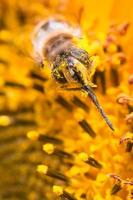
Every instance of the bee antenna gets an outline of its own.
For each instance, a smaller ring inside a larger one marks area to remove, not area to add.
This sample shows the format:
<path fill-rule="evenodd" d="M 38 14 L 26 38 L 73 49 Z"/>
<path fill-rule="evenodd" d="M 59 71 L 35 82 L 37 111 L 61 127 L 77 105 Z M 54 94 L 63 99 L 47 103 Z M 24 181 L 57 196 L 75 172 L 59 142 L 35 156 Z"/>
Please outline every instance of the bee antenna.
<path fill-rule="evenodd" d="M 82 89 L 87 92 L 88 95 L 91 99 L 99 111 L 106 122 L 110 128 L 114 131 L 113 125 L 112 124 L 105 113 L 100 105 L 96 96 L 89 85 L 83 85 Z"/>

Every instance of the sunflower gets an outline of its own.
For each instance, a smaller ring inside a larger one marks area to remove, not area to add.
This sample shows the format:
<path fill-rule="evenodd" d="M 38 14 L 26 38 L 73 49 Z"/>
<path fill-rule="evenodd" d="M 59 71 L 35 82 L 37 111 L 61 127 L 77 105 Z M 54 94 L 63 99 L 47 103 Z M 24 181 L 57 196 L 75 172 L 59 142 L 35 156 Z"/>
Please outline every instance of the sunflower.
<path fill-rule="evenodd" d="M 0 157 L 1 161 L 0 166 L 0 199 L 3 200 L 52 200 L 56 199 L 77 200 L 126 200 L 133 199 L 133 167 L 132 162 L 133 140 L 133 71 L 132 66 L 133 52 L 131 43 L 133 30 L 132 23 L 133 19 L 132 8 L 132 1 L 95 0 L 91 1 L 69 0 L 18 0 L 0 0 L 0 85 L 1 89 L 0 94 Z M 90 75 L 92 83 L 96 86 L 93 89 L 99 99 L 100 103 L 106 112 L 114 127 L 114 132 L 108 127 L 87 95 L 79 90 L 71 91 L 65 90 L 53 80 L 47 60 L 44 63 L 44 68 L 40 68 L 33 58 L 32 54 L 31 35 L 34 28 L 40 21 L 49 17 L 59 16 L 81 28 L 84 36 L 80 39 L 74 38 L 74 43 L 89 53 L 94 69 Z"/>

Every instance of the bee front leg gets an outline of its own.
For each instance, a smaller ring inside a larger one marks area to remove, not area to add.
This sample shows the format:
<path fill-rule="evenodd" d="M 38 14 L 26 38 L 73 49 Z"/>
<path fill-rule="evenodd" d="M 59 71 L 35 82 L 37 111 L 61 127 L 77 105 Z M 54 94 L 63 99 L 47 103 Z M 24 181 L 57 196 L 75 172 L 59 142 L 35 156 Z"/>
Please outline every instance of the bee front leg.
<path fill-rule="evenodd" d="M 78 70 L 74 64 L 73 60 L 70 58 L 67 59 L 68 67 L 69 71 L 74 80 L 81 85 L 83 91 L 87 93 L 90 98 L 99 111 L 103 118 L 111 129 L 114 130 L 114 129 L 110 121 L 103 110 L 96 96 L 91 88 L 88 84 L 86 84 L 82 76 L 82 73 Z"/>
<path fill-rule="evenodd" d="M 75 47 L 71 47 L 69 51 L 70 56 L 74 57 L 76 59 L 80 62 L 86 67 L 88 68 L 91 64 L 90 57 L 90 56 L 86 50 L 80 49 Z"/>
<path fill-rule="evenodd" d="M 53 65 L 52 71 L 52 75 L 57 82 L 61 84 L 66 84 L 67 82 L 67 81 L 61 69 L 60 68 L 61 65 L 63 61 L 61 57 L 59 56 L 58 56 L 55 61 Z"/>
<path fill-rule="evenodd" d="M 96 86 L 93 82 L 92 84 L 92 80 L 91 80 L 93 75 L 95 72 L 96 67 L 94 63 L 93 65 L 93 61 L 90 58 L 90 56 L 86 50 L 77 48 L 78 47 L 71 47 L 69 50 L 69 55 L 77 60 L 87 69 L 88 79 L 88 84 L 92 87 L 96 87 Z"/>

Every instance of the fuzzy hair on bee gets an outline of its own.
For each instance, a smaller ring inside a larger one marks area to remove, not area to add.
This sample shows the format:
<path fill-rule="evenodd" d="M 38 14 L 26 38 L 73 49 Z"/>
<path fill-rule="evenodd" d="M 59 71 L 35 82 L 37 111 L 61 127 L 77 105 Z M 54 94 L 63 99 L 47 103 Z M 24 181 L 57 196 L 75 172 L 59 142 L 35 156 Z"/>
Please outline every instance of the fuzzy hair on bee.
<path fill-rule="evenodd" d="M 41 22 L 36 26 L 32 36 L 32 41 L 34 53 L 35 60 L 43 66 L 44 60 L 47 60 L 51 69 L 52 76 L 59 84 L 64 85 L 68 85 L 73 82 L 77 84 L 77 85 L 82 91 L 86 92 L 99 111 L 106 122 L 113 131 L 114 129 L 112 125 L 99 103 L 98 100 L 91 87 L 89 78 L 89 73 L 93 67 L 90 58 L 90 56 L 87 51 L 76 46 L 73 42 L 73 38 L 82 36 L 82 33 L 79 27 L 74 27 L 64 20 L 51 18 Z"/>

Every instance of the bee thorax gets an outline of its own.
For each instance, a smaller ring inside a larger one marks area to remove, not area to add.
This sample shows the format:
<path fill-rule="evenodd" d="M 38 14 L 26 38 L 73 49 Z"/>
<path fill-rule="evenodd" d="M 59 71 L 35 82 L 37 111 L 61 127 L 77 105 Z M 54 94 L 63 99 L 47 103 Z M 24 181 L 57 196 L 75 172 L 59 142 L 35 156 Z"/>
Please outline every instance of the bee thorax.
<path fill-rule="evenodd" d="M 71 44 L 71 39 L 73 38 L 69 35 L 65 34 L 61 34 L 56 37 L 53 37 L 52 39 L 48 41 L 44 47 L 43 52 L 46 58 L 50 61 L 56 60 L 54 59 L 59 55 L 60 55 L 61 52 L 65 51 L 70 48 Z"/>

